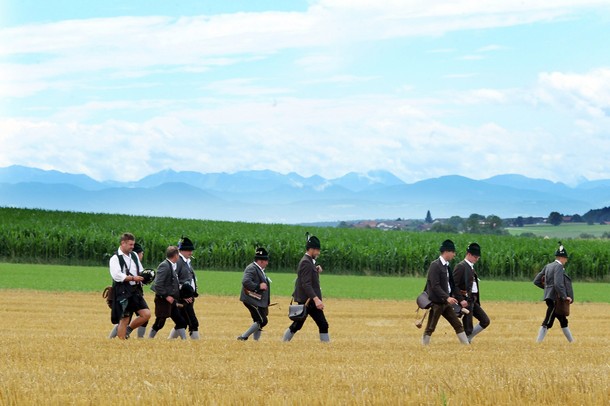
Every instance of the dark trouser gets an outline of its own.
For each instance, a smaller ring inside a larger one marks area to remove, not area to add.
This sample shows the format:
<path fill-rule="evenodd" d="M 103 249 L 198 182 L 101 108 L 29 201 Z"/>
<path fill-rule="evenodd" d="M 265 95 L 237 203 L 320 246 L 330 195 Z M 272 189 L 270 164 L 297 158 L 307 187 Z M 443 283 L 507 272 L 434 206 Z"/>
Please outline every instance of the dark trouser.
<path fill-rule="evenodd" d="M 253 321 L 257 323 L 261 329 L 268 324 L 268 307 L 260 307 L 249 304 L 244 302 L 244 306 L 249 310 Z"/>
<path fill-rule="evenodd" d="M 199 323 L 197 317 L 195 313 L 194 308 L 195 299 L 193 298 L 193 303 L 186 303 L 182 301 L 184 307 L 181 310 L 182 317 L 186 320 L 190 332 L 198 331 Z"/>
<path fill-rule="evenodd" d="M 473 324 L 473 317 L 478 320 L 482 328 L 487 328 L 490 324 L 490 320 L 489 318 L 478 302 L 477 294 L 473 294 L 472 300 L 469 304 L 468 308 L 470 311 L 470 313 L 462 316 L 462 321 L 466 335 L 469 336 L 472 332 L 474 327 Z"/>
<path fill-rule="evenodd" d="M 464 332 L 464 328 L 453 308 L 451 304 L 445 303 L 441 304 L 433 303 L 430 309 L 427 325 L 424 334 L 425 335 L 431 336 L 435 330 L 441 315 L 447 320 L 454 329 L 457 334 Z"/>
<path fill-rule="evenodd" d="M 293 334 L 300 330 L 309 316 L 314 320 L 318 327 L 320 334 L 324 334 L 328 333 L 329 326 L 324 314 L 323 310 L 317 309 L 313 301 L 310 301 L 307 307 L 307 316 L 304 320 L 300 321 L 295 321 L 288 327 Z M 304 304 L 304 302 L 298 302 L 298 304 Z"/>
<path fill-rule="evenodd" d="M 152 329 L 156 331 L 160 331 L 164 326 L 167 318 L 170 317 L 174 321 L 175 325 L 175 329 L 181 329 L 186 328 L 187 323 L 182 316 L 180 311 L 177 307 L 175 302 L 171 304 L 164 298 L 159 296 L 155 296 L 155 313 L 156 319 L 152 327 Z"/>
<path fill-rule="evenodd" d="M 542 326 L 548 329 L 552 328 L 554 323 L 555 319 L 559 320 L 560 324 L 562 328 L 568 327 L 568 321 L 567 316 L 559 315 L 555 314 L 555 302 L 550 299 L 546 299 L 545 301 L 547 305 L 547 309 L 544 321 L 543 320 Z"/>

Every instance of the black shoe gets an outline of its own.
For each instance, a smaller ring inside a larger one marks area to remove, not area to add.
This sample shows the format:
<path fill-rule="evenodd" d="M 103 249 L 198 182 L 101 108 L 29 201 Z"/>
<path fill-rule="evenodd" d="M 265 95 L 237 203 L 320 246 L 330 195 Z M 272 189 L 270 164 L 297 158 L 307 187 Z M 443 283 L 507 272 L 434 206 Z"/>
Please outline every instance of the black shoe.
<path fill-rule="evenodd" d="M 248 339 L 248 337 L 238 336 L 237 339 L 239 341 L 247 341 Z"/>

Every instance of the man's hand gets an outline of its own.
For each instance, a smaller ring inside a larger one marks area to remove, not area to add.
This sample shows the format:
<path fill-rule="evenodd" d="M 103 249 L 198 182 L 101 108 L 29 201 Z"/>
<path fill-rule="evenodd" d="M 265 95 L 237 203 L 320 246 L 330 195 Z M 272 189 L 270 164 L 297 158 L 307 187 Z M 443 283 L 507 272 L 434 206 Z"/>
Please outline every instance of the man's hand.
<path fill-rule="evenodd" d="M 460 303 L 461 307 L 466 308 L 468 306 L 468 302 L 466 300 L 462 300 Z"/>
<path fill-rule="evenodd" d="M 260 283 L 259 288 L 260 290 L 264 291 L 268 289 L 268 285 L 265 282 L 261 282 L 263 283 Z"/>
<path fill-rule="evenodd" d="M 447 299 L 447 303 L 450 304 L 456 304 L 458 303 L 457 299 L 456 299 L 452 297 L 448 297 Z"/>
<path fill-rule="evenodd" d="M 566 299 L 569 303 L 573 303 L 573 299 L 570 297 L 566 297 Z"/>
<path fill-rule="evenodd" d="M 318 273 L 322 273 L 323 272 L 323 268 L 319 265 L 316 265 L 316 269 Z"/>
<path fill-rule="evenodd" d="M 189 298 L 185 298 L 184 300 L 185 302 L 190 304 L 193 303 L 193 298 L 191 297 Z"/>
<path fill-rule="evenodd" d="M 167 296 L 166 299 L 168 303 L 173 304 L 173 302 L 176 300 L 171 296 Z"/>
<path fill-rule="evenodd" d="M 322 301 L 318 297 L 314 297 L 314 303 L 317 309 L 322 310 L 324 309 L 324 305 Z"/>

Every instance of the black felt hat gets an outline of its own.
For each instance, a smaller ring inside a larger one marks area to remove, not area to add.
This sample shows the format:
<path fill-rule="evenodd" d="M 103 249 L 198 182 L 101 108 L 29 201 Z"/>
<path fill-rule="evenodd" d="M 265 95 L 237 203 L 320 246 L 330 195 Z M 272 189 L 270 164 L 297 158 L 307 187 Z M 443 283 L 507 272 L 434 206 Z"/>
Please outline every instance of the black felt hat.
<path fill-rule="evenodd" d="M 184 283 L 181 288 L 180 291 L 180 297 L 184 299 L 187 298 L 195 297 L 195 292 L 192 286 L 188 283 Z"/>
<path fill-rule="evenodd" d="M 448 240 L 443 241 L 440 247 L 440 252 L 450 251 L 451 252 L 455 252 L 456 249 L 454 244 L 452 240 L 446 239 Z"/>
<path fill-rule="evenodd" d="M 182 251 L 192 251 L 194 250 L 194 246 L 192 242 L 189 238 L 185 237 L 182 237 L 178 244 L 178 249 Z"/>
<path fill-rule="evenodd" d="M 476 243 L 471 243 L 467 248 L 467 252 L 475 256 L 481 256 L 481 250 L 480 245 L 475 242 Z"/>
<path fill-rule="evenodd" d="M 133 252 L 138 253 L 144 252 L 144 250 L 142 246 L 139 243 L 135 242 L 134 245 Z"/>
<path fill-rule="evenodd" d="M 559 242 L 559 246 L 557 250 L 555 252 L 555 256 L 558 257 L 563 257 L 567 258 L 568 256 L 567 252 L 561 242 Z"/>
<path fill-rule="evenodd" d="M 269 259 L 269 255 L 267 251 L 264 247 L 257 247 L 255 251 L 255 259 L 263 260 L 267 260 Z"/>
<path fill-rule="evenodd" d="M 307 242 L 306 245 L 306 249 L 321 249 L 321 245 L 320 241 L 317 237 L 312 235 L 313 236 L 308 236 Z"/>

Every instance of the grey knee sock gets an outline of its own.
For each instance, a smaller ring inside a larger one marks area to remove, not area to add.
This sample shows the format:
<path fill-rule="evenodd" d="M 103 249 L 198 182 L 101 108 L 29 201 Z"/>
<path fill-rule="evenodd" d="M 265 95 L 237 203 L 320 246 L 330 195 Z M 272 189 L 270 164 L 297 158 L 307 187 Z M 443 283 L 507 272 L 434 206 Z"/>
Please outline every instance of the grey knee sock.
<path fill-rule="evenodd" d="M 168 339 L 173 339 L 178 337 L 176 333 L 176 330 L 173 328 L 172 328 L 168 336 Z"/>
<path fill-rule="evenodd" d="M 254 333 L 260 329 L 259 324 L 256 322 L 254 322 L 247 330 L 247 331 L 242 334 L 241 337 L 246 338 L 247 338 Z"/>
<path fill-rule="evenodd" d="M 257 341 L 260 339 L 262 332 L 262 331 L 263 330 L 259 329 L 253 333 L 253 338 L 256 342 Z"/>
<path fill-rule="evenodd" d="M 150 330 L 148 338 L 151 339 L 155 337 L 157 333 L 157 331 L 151 328 L 151 330 Z"/>
<path fill-rule="evenodd" d="M 469 345 L 470 343 L 468 340 L 468 338 L 465 333 L 466 332 L 460 332 L 462 333 L 458 333 L 457 336 L 459 340 L 462 344 Z"/>
<path fill-rule="evenodd" d="M 544 326 L 541 326 L 540 328 L 536 342 L 538 342 L 538 343 L 542 342 L 546 334 L 547 334 L 548 328 Z"/>
<path fill-rule="evenodd" d="M 199 340 L 200 338 L 200 336 L 198 331 L 191 331 L 190 334 L 190 338 L 193 340 Z"/>
<path fill-rule="evenodd" d="M 323 342 L 330 342 L 330 338 L 329 333 L 320 333 L 320 341 Z"/>
<path fill-rule="evenodd" d="M 574 342 L 574 339 L 569 328 L 570 327 L 564 327 L 566 328 L 562 328 L 562 331 L 569 342 Z"/>
<path fill-rule="evenodd" d="M 283 336 L 282 341 L 287 342 L 291 341 L 294 335 L 295 334 L 291 332 L 289 328 L 285 331 L 285 332 Z"/>
<path fill-rule="evenodd" d="M 108 337 L 110 339 L 111 339 L 116 337 L 118 333 L 118 323 L 116 326 L 115 324 Z"/>
<path fill-rule="evenodd" d="M 484 328 L 479 324 L 477 324 L 473 329 L 472 333 L 468 336 L 469 343 L 470 342 L 471 342 L 475 336 L 484 330 Z"/>
<path fill-rule="evenodd" d="M 184 329 L 179 329 L 175 330 L 176 335 L 180 337 L 182 340 L 186 340 L 186 330 Z"/>
<path fill-rule="evenodd" d="M 140 338 L 144 338 L 146 330 L 146 327 L 144 326 L 139 326 L 137 332 L 137 337 Z"/>
<path fill-rule="evenodd" d="M 422 340 L 422 345 L 428 345 L 430 344 L 431 336 L 427 335 L 423 335 Z"/>

